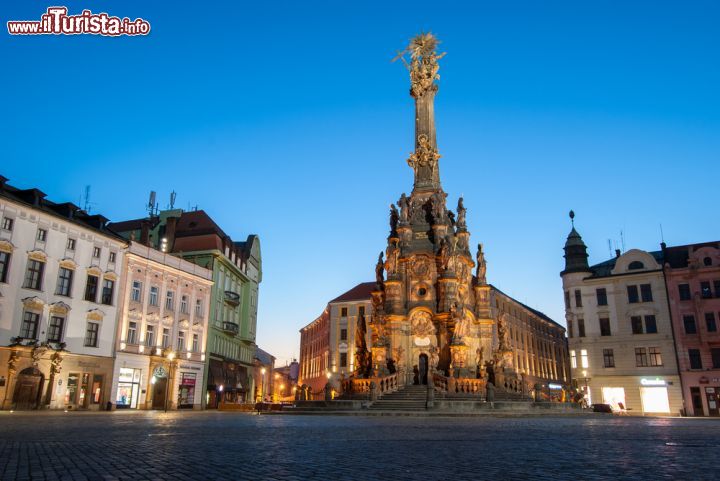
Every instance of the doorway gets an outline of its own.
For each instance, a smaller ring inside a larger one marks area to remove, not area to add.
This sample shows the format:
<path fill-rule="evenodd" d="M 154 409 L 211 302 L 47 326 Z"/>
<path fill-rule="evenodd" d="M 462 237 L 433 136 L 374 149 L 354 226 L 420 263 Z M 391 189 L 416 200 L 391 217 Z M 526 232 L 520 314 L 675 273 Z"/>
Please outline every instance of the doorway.
<path fill-rule="evenodd" d="M 13 400 L 16 410 L 28 410 L 37 409 L 41 392 L 41 387 L 44 381 L 44 375 L 38 369 L 32 368 L 26 368 L 18 374 Z"/>
<path fill-rule="evenodd" d="M 165 409 L 167 381 L 167 377 L 162 378 L 156 378 L 156 381 L 153 386 L 152 409 Z"/>
<path fill-rule="evenodd" d="M 719 399 L 720 389 L 712 387 L 706 387 L 705 389 L 707 401 L 708 408 L 708 412 L 709 416 L 718 417 L 720 414 L 719 406 L 718 405 L 720 400 Z"/>
<path fill-rule="evenodd" d="M 691 387 L 690 390 L 693 409 L 692 416 L 704 416 L 704 412 L 702 399 L 700 389 L 699 387 Z"/>
<path fill-rule="evenodd" d="M 419 359 L 419 384 L 423 385 L 427 385 L 428 365 L 428 356 L 425 354 L 420 354 Z"/>

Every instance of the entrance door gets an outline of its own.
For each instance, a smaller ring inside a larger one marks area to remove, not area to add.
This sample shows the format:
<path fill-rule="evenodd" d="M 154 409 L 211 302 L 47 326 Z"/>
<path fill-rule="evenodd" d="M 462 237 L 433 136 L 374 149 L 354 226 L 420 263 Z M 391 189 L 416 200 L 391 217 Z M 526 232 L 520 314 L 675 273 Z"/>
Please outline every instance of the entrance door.
<path fill-rule="evenodd" d="M 702 399 L 701 392 L 699 387 L 692 387 L 690 388 L 693 410 L 693 416 L 704 416 L 704 412 Z"/>
<path fill-rule="evenodd" d="M 428 365 L 428 356 L 425 354 L 421 354 L 419 357 L 419 383 L 423 385 L 427 385 Z"/>
<path fill-rule="evenodd" d="M 39 370 L 32 368 L 26 368 L 18 376 L 13 401 L 16 410 L 24 410 L 37 409 L 39 402 L 40 390 L 45 378 Z"/>
<path fill-rule="evenodd" d="M 718 404 L 719 402 L 720 388 L 706 387 L 705 389 L 708 407 L 709 416 L 717 417 L 720 416 L 720 413 Z"/>
<path fill-rule="evenodd" d="M 165 409 L 165 399 L 167 383 L 167 377 L 163 378 L 156 378 L 156 382 L 153 386 L 153 390 L 152 409 Z"/>

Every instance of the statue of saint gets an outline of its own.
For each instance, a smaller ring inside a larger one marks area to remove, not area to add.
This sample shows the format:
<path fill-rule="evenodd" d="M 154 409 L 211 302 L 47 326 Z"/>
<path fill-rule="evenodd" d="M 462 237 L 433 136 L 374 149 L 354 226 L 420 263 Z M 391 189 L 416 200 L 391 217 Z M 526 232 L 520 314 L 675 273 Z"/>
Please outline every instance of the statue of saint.
<path fill-rule="evenodd" d="M 439 42 L 435 36 L 431 33 L 424 33 L 412 38 L 407 48 L 398 54 L 394 60 L 401 59 L 410 72 L 411 84 L 411 95 L 416 98 L 419 98 L 432 88 L 434 80 L 441 78 L 438 74 L 439 68 L 438 60 L 444 57 L 445 53 L 439 54 L 435 53 Z M 410 63 L 403 57 L 407 54 L 410 54 Z"/>
<path fill-rule="evenodd" d="M 435 224 L 440 224 L 443 222 L 444 218 L 446 212 L 444 198 L 446 196 L 439 192 L 435 192 L 431 197 L 432 214 Z"/>
<path fill-rule="evenodd" d="M 375 271 L 376 271 L 376 283 L 378 289 L 382 289 L 384 284 L 383 273 L 384 269 L 383 252 L 381 251 L 379 255 L 378 260 Z"/>
<path fill-rule="evenodd" d="M 390 207 L 390 221 L 391 233 L 397 232 L 396 231 L 399 219 L 399 214 L 395 204 L 391 204 Z"/>
<path fill-rule="evenodd" d="M 400 198 L 399 202 L 400 210 L 400 214 L 399 219 L 401 223 L 407 223 L 409 218 L 409 202 L 407 197 L 405 193 L 403 193 Z"/>
<path fill-rule="evenodd" d="M 505 317 L 505 314 L 501 314 L 498 318 L 497 324 L 498 340 L 498 347 L 499 351 L 504 351 L 510 348 L 509 347 L 507 337 L 507 329 Z"/>
<path fill-rule="evenodd" d="M 487 268 L 485 258 L 484 256 L 482 243 L 479 243 L 477 252 L 476 256 L 477 260 L 477 268 L 476 275 L 479 285 L 484 285 L 487 283 L 486 278 L 486 270 Z"/>
<path fill-rule="evenodd" d="M 450 249 L 449 244 L 445 238 L 441 240 L 440 248 L 438 254 L 439 262 L 441 271 L 445 271 L 448 266 L 450 255 Z"/>
<path fill-rule="evenodd" d="M 457 226 L 461 228 L 466 227 L 466 210 L 467 210 L 464 206 L 463 201 L 463 197 L 461 196 L 458 201 L 457 210 Z"/>

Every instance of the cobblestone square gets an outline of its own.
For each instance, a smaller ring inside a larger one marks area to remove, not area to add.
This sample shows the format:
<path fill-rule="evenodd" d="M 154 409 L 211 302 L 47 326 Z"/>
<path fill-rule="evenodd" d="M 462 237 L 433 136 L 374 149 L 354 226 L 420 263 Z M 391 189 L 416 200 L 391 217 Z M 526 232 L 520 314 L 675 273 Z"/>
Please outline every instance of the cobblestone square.
<path fill-rule="evenodd" d="M 3 480 L 115 480 L 276 479 L 280 480 L 329 479 L 464 479 L 568 479 L 658 479 L 717 480 L 720 467 L 718 456 L 720 422 L 706 419 L 606 417 L 600 416 L 574 417 L 452 418 L 332 416 L 274 416 L 216 412 L 190 412 L 43 413 L 0 413 L 0 472 Z"/>

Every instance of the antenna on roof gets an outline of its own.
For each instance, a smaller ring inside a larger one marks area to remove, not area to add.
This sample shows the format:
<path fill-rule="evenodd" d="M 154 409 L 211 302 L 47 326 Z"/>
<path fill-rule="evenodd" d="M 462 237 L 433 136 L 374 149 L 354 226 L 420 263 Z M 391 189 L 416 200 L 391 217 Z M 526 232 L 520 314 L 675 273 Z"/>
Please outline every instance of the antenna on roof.
<path fill-rule="evenodd" d="M 609 255 L 611 259 L 613 254 L 612 248 L 612 244 L 611 239 L 608 239 L 608 243 Z"/>
<path fill-rule="evenodd" d="M 90 185 L 86 185 L 84 190 L 84 194 L 82 195 L 81 196 L 80 204 L 82 205 L 82 209 L 87 213 L 89 214 L 92 206 L 95 203 L 90 202 L 90 195 L 91 187 Z"/>
<path fill-rule="evenodd" d="M 664 243 L 664 236 L 662 224 L 660 223 L 659 227 L 660 229 L 661 238 L 661 242 Z"/>
<path fill-rule="evenodd" d="M 173 190 L 170 195 L 170 208 L 171 210 L 174 209 L 175 201 L 176 201 L 177 193 Z"/>
<path fill-rule="evenodd" d="M 152 217 L 157 214 L 158 208 L 157 209 L 156 197 L 156 193 L 155 191 L 151 191 L 149 195 L 149 200 L 147 205 L 148 213 L 149 211 L 149 216 Z"/>
<path fill-rule="evenodd" d="M 625 247 L 624 234 L 622 230 L 620 231 L 621 245 L 622 251 L 624 254 L 625 250 Z"/>

